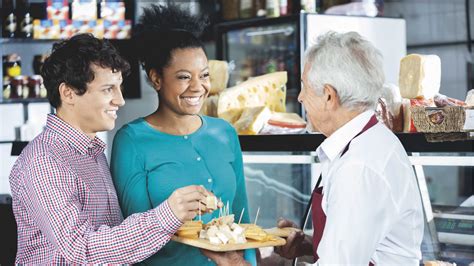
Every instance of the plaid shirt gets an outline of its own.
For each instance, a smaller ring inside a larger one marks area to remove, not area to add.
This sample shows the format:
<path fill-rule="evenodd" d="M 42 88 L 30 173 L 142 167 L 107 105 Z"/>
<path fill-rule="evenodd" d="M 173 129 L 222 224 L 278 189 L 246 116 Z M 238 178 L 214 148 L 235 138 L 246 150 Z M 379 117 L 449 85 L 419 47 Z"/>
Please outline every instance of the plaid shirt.
<path fill-rule="evenodd" d="M 124 220 L 122 216 L 104 152 L 106 144 L 96 137 L 92 139 L 70 126 L 55 115 L 48 115 L 46 129 L 27 146 L 17 160 L 10 175 L 10 182 L 13 200 L 13 208 L 18 228 L 18 250 L 16 260 L 16 264 L 50 264 L 91 263 L 98 264 L 105 263 L 122 264 L 135 263 L 143 260 L 155 253 L 166 244 L 182 223 L 175 217 L 166 201 L 154 209 L 143 213 L 134 214 Z"/>

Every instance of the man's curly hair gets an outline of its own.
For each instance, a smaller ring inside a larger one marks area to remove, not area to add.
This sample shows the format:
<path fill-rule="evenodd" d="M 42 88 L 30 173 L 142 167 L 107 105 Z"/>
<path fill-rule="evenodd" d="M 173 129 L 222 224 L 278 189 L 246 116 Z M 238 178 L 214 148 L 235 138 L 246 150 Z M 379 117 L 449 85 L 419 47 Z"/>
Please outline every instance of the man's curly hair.
<path fill-rule="evenodd" d="M 41 69 L 41 73 L 47 91 L 48 99 L 51 105 L 56 108 L 61 106 L 61 101 L 59 91 L 59 86 L 64 83 L 72 87 L 77 95 L 83 95 L 87 90 L 87 84 L 94 80 L 94 72 L 91 68 L 92 64 L 105 68 L 109 68 L 116 72 L 122 72 L 122 76 L 127 76 L 130 71 L 130 66 L 128 62 L 120 56 L 117 50 L 107 40 L 100 40 L 94 37 L 90 34 L 79 34 L 68 39 L 54 44 L 51 55 L 45 61 Z"/>

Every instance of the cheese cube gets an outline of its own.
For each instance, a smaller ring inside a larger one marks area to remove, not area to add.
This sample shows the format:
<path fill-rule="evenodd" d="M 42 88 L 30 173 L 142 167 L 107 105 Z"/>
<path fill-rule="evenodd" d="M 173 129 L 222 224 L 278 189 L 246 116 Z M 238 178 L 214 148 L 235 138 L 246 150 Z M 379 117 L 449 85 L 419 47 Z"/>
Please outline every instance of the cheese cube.
<path fill-rule="evenodd" d="M 440 58 L 436 55 L 427 55 L 411 54 L 401 59 L 399 77 L 399 84 L 401 96 L 408 99 L 420 98 L 431 99 L 438 93 L 439 93 L 441 77 L 441 63 Z"/>
<path fill-rule="evenodd" d="M 229 242 L 229 238 L 225 236 L 225 234 L 219 231 L 216 234 L 216 235 L 223 244 L 225 244 Z"/>
<path fill-rule="evenodd" d="M 211 209 L 216 210 L 217 208 L 217 198 L 214 196 L 210 196 L 210 195 L 206 197 L 206 202 L 205 202 L 207 209 Z"/>
<path fill-rule="evenodd" d="M 218 117 L 225 119 L 232 124 L 239 119 L 244 108 L 262 106 L 268 107 L 271 111 L 282 112 L 286 112 L 286 92 L 287 72 L 276 72 L 252 78 L 238 85 L 223 91 L 220 95 L 217 108 Z"/>
<path fill-rule="evenodd" d="M 199 238 L 202 239 L 207 239 L 208 237 L 206 230 L 201 230 L 199 234 Z"/>
<path fill-rule="evenodd" d="M 272 114 L 270 110 L 265 106 L 258 106 L 260 107 L 245 108 L 241 115 L 240 119 L 233 124 L 237 131 L 239 135 L 256 135 L 262 129 L 265 124 L 270 118 Z"/>
<path fill-rule="evenodd" d="M 214 236 L 210 237 L 209 238 L 209 242 L 212 244 L 217 244 L 215 245 L 221 244 L 221 242 L 219 238 Z"/>

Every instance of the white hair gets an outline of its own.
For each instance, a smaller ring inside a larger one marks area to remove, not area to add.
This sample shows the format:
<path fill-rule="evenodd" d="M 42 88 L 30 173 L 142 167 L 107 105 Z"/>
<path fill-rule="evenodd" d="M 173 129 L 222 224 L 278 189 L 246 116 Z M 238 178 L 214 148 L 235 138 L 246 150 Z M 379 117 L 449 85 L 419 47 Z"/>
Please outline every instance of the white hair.
<path fill-rule="evenodd" d="M 349 109 L 365 110 L 374 109 L 377 103 L 385 79 L 383 71 L 382 58 L 381 54 L 375 47 L 356 32 L 338 33 L 330 31 L 318 38 L 316 44 L 312 46 L 306 51 L 305 58 L 305 64 L 309 64 L 307 79 L 318 95 L 322 94 L 324 85 L 331 85 L 337 92 L 342 106 Z"/>

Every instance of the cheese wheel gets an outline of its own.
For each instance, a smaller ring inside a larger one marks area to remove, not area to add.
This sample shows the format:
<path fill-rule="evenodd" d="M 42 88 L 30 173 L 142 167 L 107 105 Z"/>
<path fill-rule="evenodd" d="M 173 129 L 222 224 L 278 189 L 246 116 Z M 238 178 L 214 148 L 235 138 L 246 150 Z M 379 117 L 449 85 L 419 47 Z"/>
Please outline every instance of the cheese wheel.
<path fill-rule="evenodd" d="M 282 112 L 286 112 L 286 92 L 287 72 L 276 72 L 256 77 L 248 80 L 234 87 L 227 89 L 220 93 L 217 109 L 218 117 L 222 118 L 233 124 L 240 118 L 244 108 L 263 106 L 268 107 L 271 111 Z"/>

